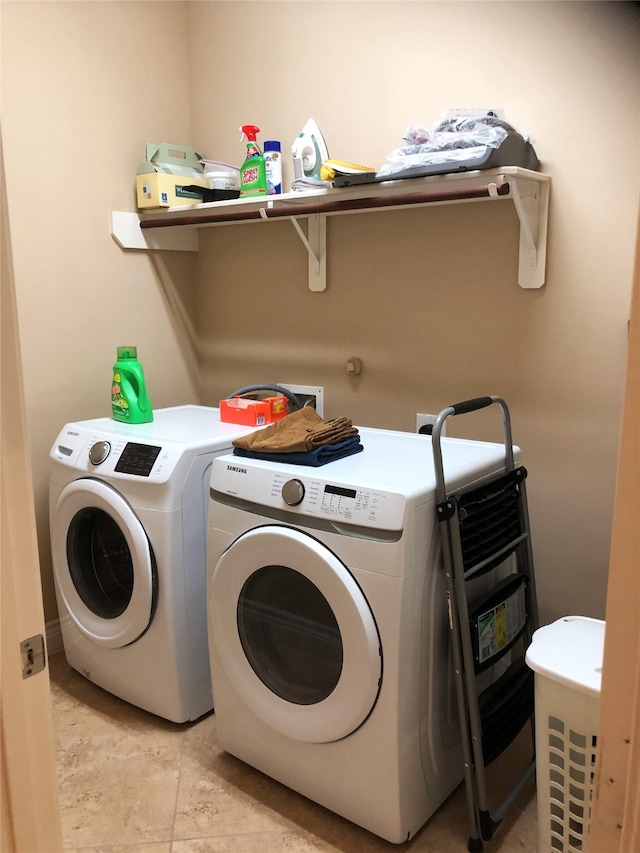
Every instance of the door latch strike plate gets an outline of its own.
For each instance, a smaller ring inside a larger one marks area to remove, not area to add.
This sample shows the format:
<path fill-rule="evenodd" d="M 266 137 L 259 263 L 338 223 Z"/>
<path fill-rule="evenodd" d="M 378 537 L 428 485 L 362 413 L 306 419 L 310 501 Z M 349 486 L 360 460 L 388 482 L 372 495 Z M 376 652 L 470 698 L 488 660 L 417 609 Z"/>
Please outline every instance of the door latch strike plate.
<path fill-rule="evenodd" d="M 37 674 L 45 669 L 45 647 L 43 635 L 39 634 L 25 640 L 20 643 L 20 647 L 22 670 L 22 677 L 25 679 Z"/>

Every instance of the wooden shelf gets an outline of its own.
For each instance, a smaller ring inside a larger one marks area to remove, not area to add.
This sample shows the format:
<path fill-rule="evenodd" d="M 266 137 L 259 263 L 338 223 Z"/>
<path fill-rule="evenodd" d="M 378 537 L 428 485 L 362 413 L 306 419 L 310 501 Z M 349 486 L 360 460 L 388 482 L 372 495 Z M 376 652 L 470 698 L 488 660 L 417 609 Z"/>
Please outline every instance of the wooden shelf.
<path fill-rule="evenodd" d="M 520 221 L 519 269 L 518 282 L 522 288 L 539 288 L 544 284 L 545 272 L 550 176 L 517 167 L 503 168 L 383 182 L 336 189 L 332 188 L 290 193 L 268 197 L 255 197 L 135 213 L 112 211 L 111 216 L 111 234 L 122 249 L 198 251 L 197 231 L 201 228 L 255 221 L 267 221 L 285 218 L 292 222 L 309 255 L 309 288 L 320 292 L 326 288 L 326 216 L 431 205 L 512 199 Z M 307 235 L 301 228 L 298 219 L 308 219 Z"/>

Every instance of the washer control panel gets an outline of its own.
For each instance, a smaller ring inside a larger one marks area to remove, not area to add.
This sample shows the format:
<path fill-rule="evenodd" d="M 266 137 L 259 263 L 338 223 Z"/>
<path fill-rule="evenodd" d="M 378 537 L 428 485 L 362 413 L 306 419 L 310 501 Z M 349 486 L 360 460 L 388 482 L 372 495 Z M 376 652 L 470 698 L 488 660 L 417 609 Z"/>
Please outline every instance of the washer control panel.
<path fill-rule="evenodd" d="M 69 427 L 61 432 L 50 456 L 58 462 L 77 470 L 118 478 L 130 479 L 145 479 L 160 483 L 168 481 L 169 477 L 178 464 L 184 452 L 183 446 L 173 442 L 153 443 L 112 435 L 107 436 L 83 428 Z"/>

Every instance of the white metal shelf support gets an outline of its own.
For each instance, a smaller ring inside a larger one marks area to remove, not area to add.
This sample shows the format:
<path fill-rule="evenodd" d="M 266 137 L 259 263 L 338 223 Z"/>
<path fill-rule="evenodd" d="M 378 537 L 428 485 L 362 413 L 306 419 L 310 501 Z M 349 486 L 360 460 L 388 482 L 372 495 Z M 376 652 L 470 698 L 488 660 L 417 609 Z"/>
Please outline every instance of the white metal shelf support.
<path fill-rule="evenodd" d="M 527 289 L 540 288 L 545 282 L 549 194 L 549 183 L 531 180 L 524 177 L 509 176 L 510 195 L 513 200 L 520 223 L 519 265 L 518 282 L 521 287 Z"/>
<path fill-rule="evenodd" d="M 314 292 L 323 292 L 326 288 L 326 215 L 320 214 L 313 214 L 307 217 L 308 223 L 308 238 L 304 233 L 295 217 L 291 217 L 291 222 L 308 252 L 308 279 L 309 289 Z"/>

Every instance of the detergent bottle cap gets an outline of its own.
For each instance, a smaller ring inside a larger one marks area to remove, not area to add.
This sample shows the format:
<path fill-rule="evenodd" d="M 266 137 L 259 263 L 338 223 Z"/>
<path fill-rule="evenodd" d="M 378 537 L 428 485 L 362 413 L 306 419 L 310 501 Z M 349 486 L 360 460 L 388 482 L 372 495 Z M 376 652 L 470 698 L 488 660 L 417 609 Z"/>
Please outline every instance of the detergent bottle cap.
<path fill-rule="evenodd" d="M 247 140 L 251 142 L 256 142 L 257 135 L 260 131 L 260 128 L 254 125 L 243 125 L 240 129 L 243 135 L 246 136 Z"/>
<path fill-rule="evenodd" d="M 137 346 L 123 346 L 121 347 L 117 347 L 117 359 L 133 359 L 137 358 Z"/>
<path fill-rule="evenodd" d="M 281 142 L 274 140 L 270 140 L 264 142 L 263 148 L 265 152 L 268 151 L 281 151 Z"/>

